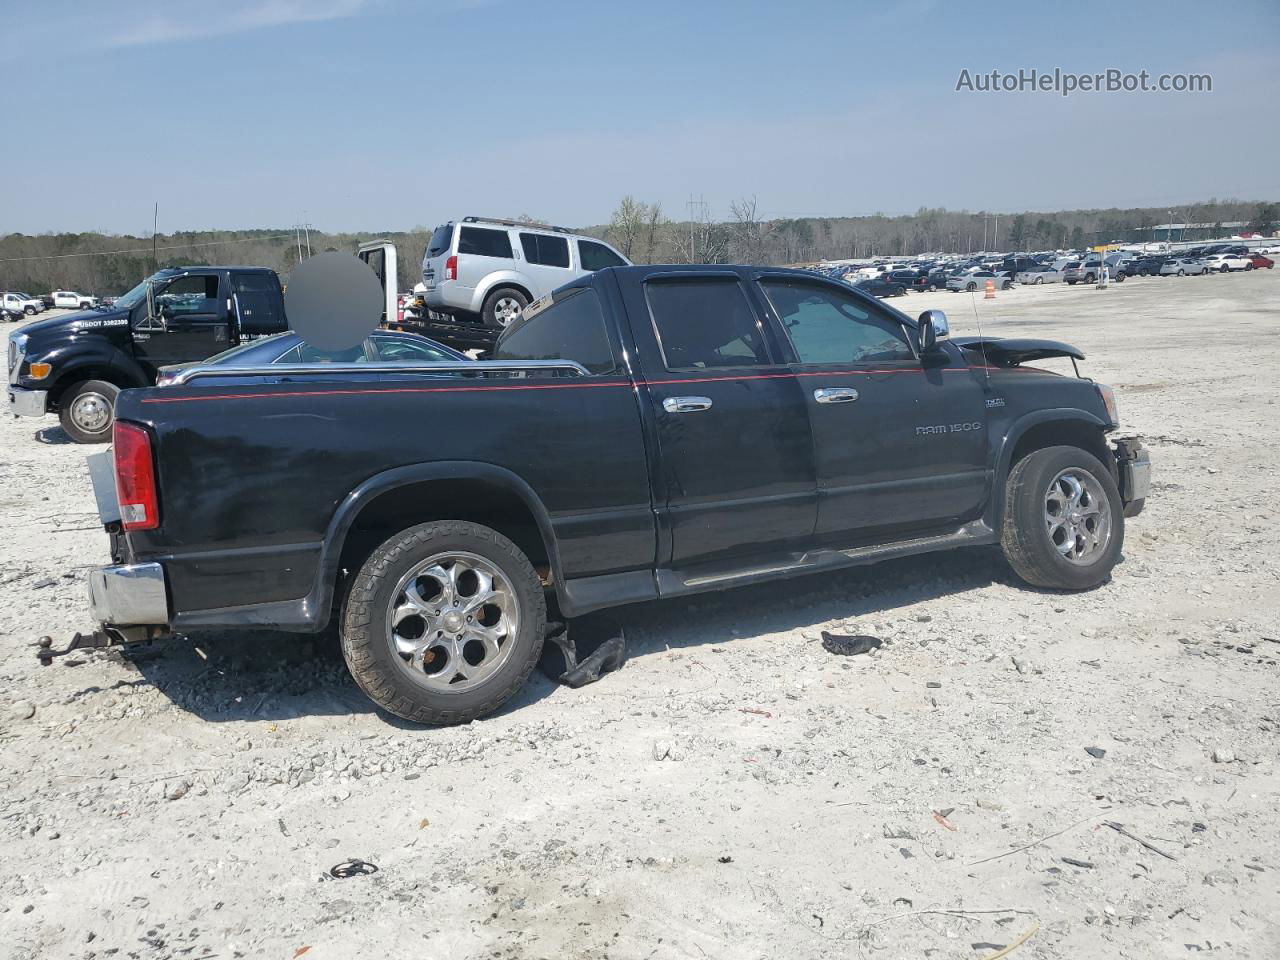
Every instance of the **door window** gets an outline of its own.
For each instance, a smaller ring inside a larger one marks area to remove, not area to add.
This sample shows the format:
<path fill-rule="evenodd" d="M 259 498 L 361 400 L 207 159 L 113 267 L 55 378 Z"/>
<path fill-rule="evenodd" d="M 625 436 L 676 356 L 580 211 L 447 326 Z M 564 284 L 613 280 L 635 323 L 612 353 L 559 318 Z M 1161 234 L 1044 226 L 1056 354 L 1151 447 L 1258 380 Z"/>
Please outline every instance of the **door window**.
<path fill-rule="evenodd" d="M 569 267 L 569 253 L 567 238 L 530 233 L 520 233 L 520 239 L 525 258 L 531 264 L 565 268 Z"/>
<path fill-rule="evenodd" d="M 613 266 L 623 266 L 627 265 L 626 261 L 604 244 L 585 240 L 579 240 L 578 245 L 581 265 L 584 270 L 594 271 Z"/>
<path fill-rule="evenodd" d="M 593 374 L 606 374 L 614 371 L 616 363 L 609 341 L 599 300 L 595 291 L 589 288 L 575 288 L 550 295 L 550 306 L 535 310 L 538 301 L 527 310 L 522 318 L 506 330 L 493 349 L 494 360 L 571 360 L 580 364 Z"/>
<path fill-rule="evenodd" d="M 696 370 L 769 364 L 770 360 L 757 319 L 742 287 L 736 278 L 698 278 L 691 280 L 657 280 L 646 283 L 646 294 L 655 329 L 667 368 L 671 370 Z"/>
<path fill-rule="evenodd" d="M 760 284 L 787 332 L 800 363 L 819 364 L 908 361 L 915 358 L 900 323 L 874 306 L 824 286 L 795 281 L 765 279 Z"/>
<path fill-rule="evenodd" d="M 327 351 L 321 350 L 304 341 L 279 356 L 273 363 L 282 364 L 362 363 L 368 360 L 364 344 L 338 351 Z"/>
<path fill-rule="evenodd" d="M 472 227 L 461 227 L 457 253 L 510 259 L 513 255 L 509 236 L 506 231 Z"/>
<path fill-rule="evenodd" d="M 456 360 L 455 356 L 429 344 L 392 337 L 374 336 L 371 340 L 373 344 L 375 359 L 384 362 L 431 362 Z"/>
<path fill-rule="evenodd" d="M 154 296 L 156 311 L 168 316 L 179 316 L 217 311 L 218 289 L 218 277 L 214 275 L 189 275 L 180 277 L 165 285 L 158 288 Z"/>

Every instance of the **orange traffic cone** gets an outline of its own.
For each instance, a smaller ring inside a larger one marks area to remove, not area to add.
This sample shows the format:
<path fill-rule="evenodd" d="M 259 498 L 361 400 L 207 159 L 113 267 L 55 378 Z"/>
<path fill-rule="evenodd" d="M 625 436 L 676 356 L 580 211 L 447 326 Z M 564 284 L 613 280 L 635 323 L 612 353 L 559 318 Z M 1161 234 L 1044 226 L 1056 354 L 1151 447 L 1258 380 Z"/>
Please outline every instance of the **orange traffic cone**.
<path fill-rule="evenodd" d="M 995 299 L 995 286 L 993 280 L 988 279 L 985 283 L 985 287 L 984 300 Z"/>

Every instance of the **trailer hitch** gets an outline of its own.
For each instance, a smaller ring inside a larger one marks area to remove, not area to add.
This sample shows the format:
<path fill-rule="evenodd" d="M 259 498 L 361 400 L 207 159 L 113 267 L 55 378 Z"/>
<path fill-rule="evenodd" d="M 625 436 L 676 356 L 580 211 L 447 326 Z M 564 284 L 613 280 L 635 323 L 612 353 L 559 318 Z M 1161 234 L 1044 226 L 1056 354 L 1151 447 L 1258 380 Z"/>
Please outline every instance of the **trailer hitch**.
<path fill-rule="evenodd" d="M 37 643 L 37 655 L 42 666 L 50 666 L 54 658 L 65 656 L 77 650 L 98 649 L 152 640 L 165 632 L 161 629 L 154 627 L 123 627 L 103 626 L 91 633 L 83 634 L 77 631 L 65 648 L 54 649 L 51 636 L 42 636 Z"/>
<path fill-rule="evenodd" d="M 76 632 L 66 647 L 59 649 L 52 648 L 53 640 L 49 635 L 39 638 L 37 654 L 42 666 L 50 666 L 55 658 L 67 655 L 77 650 L 103 648 L 124 643 L 123 638 L 111 635 L 107 630 L 97 630 L 89 634 Z"/>

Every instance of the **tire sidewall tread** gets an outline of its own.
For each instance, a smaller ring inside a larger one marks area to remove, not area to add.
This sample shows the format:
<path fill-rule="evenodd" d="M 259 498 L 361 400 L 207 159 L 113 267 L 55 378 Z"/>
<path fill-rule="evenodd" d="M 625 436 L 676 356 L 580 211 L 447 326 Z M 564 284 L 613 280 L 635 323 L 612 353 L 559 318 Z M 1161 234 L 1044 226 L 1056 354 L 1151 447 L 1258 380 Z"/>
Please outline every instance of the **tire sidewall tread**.
<path fill-rule="evenodd" d="M 465 723 L 495 711 L 522 687 L 541 654 L 545 631 L 546 609 L 541 583 L 529 560 L 509 539 L 491 528 L 465 521 L 435 521 L 403 529 L 374 550 L 352 582 L 342 610 L 341 648 L 349 669 L 358 686 L 378 705 L 402 719 L 433 726 Z M 503 568 L 521 602 L 521 626 L 514 639 L 517 647 L 491 680 L 474 689 L 458 694 L 436 693 L 415 684 L 395 661 L 384 627 L 386 593 L 415 564 L 431 554 L 459 549 L 481 555 Z"/>
<path fill-rule="evenodd" d="M 1001 544 L 1006 557 L 1017 575 L 1033 586 L 1066 590 L 1085 590 L 1097 587 L 1108 579 L 1121 554 L 1124 536 L 1124 510 L 1114 478 L 1100 461 L 1082 448 L 1071 446 L 1052 446 L 1033 451 L 1014 465 L 1006 482 Z M 1059 556 L 1044 531 L 1043 498 L 1052 476 L 1069 467 L 1084 469 L 1098 480 L 1110 502 L 1112 530 L 1110 543 L 1100 559 L 1086 566 L 1074 564 Z"/>

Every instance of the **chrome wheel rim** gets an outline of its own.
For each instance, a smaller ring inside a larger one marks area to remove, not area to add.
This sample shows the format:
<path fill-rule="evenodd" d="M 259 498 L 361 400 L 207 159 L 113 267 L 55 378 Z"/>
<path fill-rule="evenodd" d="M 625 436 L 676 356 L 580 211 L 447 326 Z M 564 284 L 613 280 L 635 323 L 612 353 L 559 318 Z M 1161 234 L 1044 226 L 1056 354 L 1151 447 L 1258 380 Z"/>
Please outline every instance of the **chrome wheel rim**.
<path fill-rule="evenodd" d="M 522 312 L 522 307 L 517 299 L 510 297 L 502 297 L 496 302 L 494 311 L 495 317 L 501 326 L 506 327 L 519 318 Z"/>
<path fill-rule="evenodd" d="M 436 554 L 415 565 L 397 584 L 386 613 L 386 631 L 394 656 L 415 682 L 437 691 L 462 692 L 485 682 L 508 660 L 519 628 L 519 607 L 515 591 L 506 575 L 494 564 L 475 554 L 452 551 Z"/>
<path fill-rule="evenodd" d="M 72 403 L 70 413 L 71 420 L 79 429 L 87 433 L 100 433 L 111 421 L 111 406 L 107 398 L 100 394 L 91 392 L 79 395 Z"/>
<path fill-rule="evenodd" d="M 1069 468 L 1058 473 L 1045 492 L 1045 511 L 1046 531 L 1053 546 L 1064 559 L 1076 565 L 1089 565 L 1107 550 L 1112 534 L 1111 504 L 1101 485 L 1093 475 L 1079 468 Z"/>

